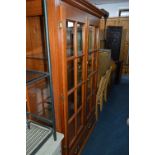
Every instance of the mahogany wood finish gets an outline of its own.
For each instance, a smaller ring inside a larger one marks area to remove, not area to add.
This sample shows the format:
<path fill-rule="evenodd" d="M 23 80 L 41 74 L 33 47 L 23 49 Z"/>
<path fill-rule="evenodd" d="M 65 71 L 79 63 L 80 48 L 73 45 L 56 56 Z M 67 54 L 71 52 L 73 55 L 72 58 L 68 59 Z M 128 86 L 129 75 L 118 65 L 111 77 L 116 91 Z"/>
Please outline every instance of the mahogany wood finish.
<path fill-rule="evenodd" d="M 96 93 L 97 65 L 97 61 L 99 45 L 99 27 L 100 19 L 97 17 L 92 15 L 87 12 L 83 11 L 83 9 L 79 9 L 72 6 L 66 3 L 61 2 L 60 9 L 60 20 L 62 25 L 61 30 L 60 29 L 62 38 L 61 42 L 63 42 L 62 49 L 61 54 L 62 52 L 63 74 L 63 83 L 64 105 L 64 112 L 66 119 L 64 120 L 65 124 L 65 132 L 64 130 L 65 135 L 64 148 L 64 154 L 68 154 L 70 155 L 75 154 L 79 154 L 81 151 L 85 142 L 85 138 L 82 137 L 87 137 L 87 135 L 92 130 L 90 130 L 93 126 L 95 122 L 95 107 Z M 67 39 L 66 41 L 67 35 L 67 22 L 74 23 L 73 32 L 73 41 L 74 49 L 73 47 L 74 54 L 69 57 L 67 55 Z M 67 71 L 68 63 L 73 61 L 74 67 L 74 86 L 68 90 L 68 82 Z M 82 32 L 83 30 L 82 36 L 82 40 L 83 45 L 82 50 L 83 52 L 81 56 L 78 56 L 78 52 L 77 45 L 78 42 L 77 25 L 79 23 L 83 24 Z M 78 58 L 83 58 L 82 70 L 83 78 L 82 82 L 78 84 L 77 80 L 77 76 L 78 68 L 77 69 Z M 72 94 L 74 95 L 73 106 L 75 111 L 72 116 L 68 118 L 68 110 L 70 106 L 69 103 L 69 99 Z M 82 86 L 82 105 L 78 110 L 77 106 L 78 102 L 77 90 Z M 81 122 L 82 126 L 78 126 L 78 120 L 80 116 L 82 120 Z M 89 39 L 89 35 L 93 35 L 91 39 Z M 90 71 L 88 75 L 88 66 L 91 71 Z M 92 46 L 90 50 L 89 46 Z"/>
<path fill-rule="evenodd" d="M 63 155 L 69 155 L 80 154 L 87 140 L 95 125 L 95 105 L 97 88 L 97 81 L 98 51 L 100 46 L 99 39 L 99 33 L 100 17 L 108 17 L 108 12 L 104 10 L 102 11 L 98 9 L 90 3 L 84 0 L 47 0 L 48 20 L 49 34 L 51 54 L 52 72 L 53 88 L 55 105 L 56 125 L 57 131 L 64 133 L 64 138 L 62 146 Z M 42 11 L 42 4 L 41 0 L 27 0 L 26 11 L 26 31 L 27 37 L 26 42 L 27 69 L 35 69 L 43 71 L 47 71 L 47 66 L 44 43 L 44 36 L 42 18 L 43 18 Z M 28 96 L 29 92 L 29 88 L 27 88 L 27 96 L 28 108 L 33 111 L 36 107 L 30 102 L 32 101 L 31 96 Z M 70 22 L 70 26 L 66 22 Z M 36 102 L 34 98 L 32 102 Z M 47 82 L 45 80 L 42 84 Z"/>
<path fill-rule="evenodd" d="M 37 16 L 42 15 L 42 0 L 27 0 L 26 3 L 26 16 Z"/>
<path fill-rule="evenodd" d="M 61 0 L 71 5 L 73 5 L 73 6 L 78 8 L 95 16 L 100 18 L 103 17 L 107 18 L 109 15 L 109 13 L 105 10 L 104 9 L 100 10 L 96 7 L 87 1 L 83 0 L 77 0 L 79 1 L 75 0 Z"/>

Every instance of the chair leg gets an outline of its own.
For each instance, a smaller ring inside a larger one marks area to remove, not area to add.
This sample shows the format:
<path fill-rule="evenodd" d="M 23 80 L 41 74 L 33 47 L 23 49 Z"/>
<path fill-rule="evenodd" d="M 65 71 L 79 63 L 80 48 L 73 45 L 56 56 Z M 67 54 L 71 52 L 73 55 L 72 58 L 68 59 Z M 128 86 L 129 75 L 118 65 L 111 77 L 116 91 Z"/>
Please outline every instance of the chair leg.
<path fill-rule="evenodd" d="M 107 104 L 107 97 L 108 87 L 108 83 L 105 89 L 103 95 L 104 93 L 104 100 Z"/>
<path fill-rule="evenodd" d="M 96 122 L 98 119 L 98 107 L 96 103 Z"/>
<path fill-rule="evenodd" d="M 104 99 L 107 104 L 107 88 L 104 93 Z"/>
<path fill-rule="evenodd" d="M 98 119 L 98 103 L 96 101 L 96 122 Z"/>
<path fill-rule="evenodd" d="M 103 105 L 103 95 L 101 95 L 100 98 L 100 111 L 102 111 Z"/>

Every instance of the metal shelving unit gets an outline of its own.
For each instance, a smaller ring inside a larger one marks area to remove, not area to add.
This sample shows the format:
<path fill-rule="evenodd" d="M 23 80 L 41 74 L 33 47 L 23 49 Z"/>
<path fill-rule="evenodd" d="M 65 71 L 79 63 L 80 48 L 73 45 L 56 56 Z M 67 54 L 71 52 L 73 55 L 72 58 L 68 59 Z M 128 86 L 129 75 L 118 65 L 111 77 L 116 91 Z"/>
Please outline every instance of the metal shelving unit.
<path fill-rule="evenodd" d="M 47 7 L 46 0 L 43 0 L 43 7 L 44 23 L 45 36 L 46 48 L 47 56 L 48 72 L 44 72 L 33 70 L 26 70 L 26 85 L 28 86 L 46 78 L 48 79 L 49 85 L 49 92 L 50 96 L 47 101 L 51 108 L 52 117 L 50 118 L 53 120 L 48 119 L 33 113 L 27 111 L 27 118 L 29 118 L 29 116 L 47 124 L 51 127 L 51 132 L 53 135 L 55 141 L 57 139 L 56 132 L 55 118 L 54 105 L 54 101 L 52 85 L 51 69 L 52 69 L 50 58 L 51 58 L 50 53 L 49 33 L 48 30 L 48 20 Z M 30 129 L 31 121 L 32 120 L 27 120 L 27 128 Z"/>

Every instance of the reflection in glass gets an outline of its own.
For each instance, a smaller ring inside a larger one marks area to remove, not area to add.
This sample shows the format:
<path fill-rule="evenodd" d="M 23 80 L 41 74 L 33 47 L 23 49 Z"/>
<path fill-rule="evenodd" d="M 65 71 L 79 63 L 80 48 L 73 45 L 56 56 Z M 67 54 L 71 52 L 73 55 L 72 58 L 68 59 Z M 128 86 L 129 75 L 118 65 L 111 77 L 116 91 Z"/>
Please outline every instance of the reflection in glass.
<path fill-rule="evenodd" d="M 77 115 L 77 125 L 78 131 L 82 125 L 82 112 L 80 111 Z"/>
<path fill-rule="evenodd" d="M 70 57 L 68 56 L 73 56 L 74 54 L 74 23 L 70 21 L 67 21 L 66 26 L 66 32 L 67 30 L 66 35 L 67 39 L 66 37 L 67 47 L 67 56 Z"/>
<path fill-rule="evenodd" d="M 68 78 L 67 77 L 68 81 L 68 90 L 69 90 L 74 87 L 74 61 L 70 61 L 69 63 L 68 61 L 67 72 L 67 76 Z"/>
<path fill-rule="evenodd" d="M 73 139 L 75 135 L 75 120 L 74 118 L 70 124 L 69 122 L 68 129 L 68 138 L 70 144 Z"/>
<path fill-rule="evenodd" d="M 96 82 L 95 81 L 96 75 L 93 76 L 93 77 L 92 90 L 92 94 L 95 95 L 95 90 Z"/>
<path fill-rule="evenodd" d="M 89 75 L 92 71 L 92 54 L 89 54 L 88 56 L 87 69 L 87 74 Z"/>
<path fill-rule="evenodd" d="M 77 37 L 78 45 L 77 43 L 78 51 L 78 55 L 82 55 L 82 52 L 83 48 L 82 50 L 83 44 L 82 34 L 83 30 L 82 32 L 82 26 L 83 28 L 82 24 L 78 23 L 77 26 Z"/>
<path fill-rule="evenodd" d="M 77 93 L 77 108 L 79 108 L 82 104 L 82 86 L 80 86 L 79 88 L 78 86 Z"/>
<path fill-rule="evenodd" d="M 88 97 L 91 93 L 91 81 L 90 79 L 87 83 L 87 95 Z"/>
<path fill-rule="evenodd" d="M 94 63 L 93 70 L 95 71 L 97 68 L 97 53 L 94 53 Z"/>
<path fill-rule="evenodd" d="M 92 98 L 91 106 L 94 111 L 95 106 L 95 102 L 96 104 L 95 99 L 95 95 L 93 95 Z"/>
<path fill-rule="evenodd" d="M 82 66 L 83 62 L 83 58 L 81 57 L 82 58 L 78 58 L 77 61 L 77 66 L 78 64 L 77 69 L 77 81 L 78 83 L 82 82 L 82 70 L 83 66 L 82 68 L 83 64 Z"/>
<path fill-rule="evenodd" d="M 89 53 L 93 51 L 94 45 L 94 38 L 93 27 L 90 26 L 89 29 Z"/>
<path fill-rule="evenodd" d="M 86 105 L 86 116 L 87 114 L 87 117 L 90 112 L 90 107 L 92 99 L 91 95 L 90 97 L 87 98 Z"/>
<path fill-rule="evenodd" d="M 74 93 L 73 93 L 69 95 L 68 98 L 68 118 L 70 118 L 74 113 Z"/>
<path fill-rule="evenodd" d="M 27 87 L 28 91 L 29 100 L 31 108 L 31 112 L 37 115 L 47 118 L 51 119 L 52 117 L 51 108 L 52 108 L 49 103 L 50 94 L 49 91 L 49 84 L 47 80 L 48 79 L 44 79 L 42 80 L 41 80 L 35 83 L 30 85 Z"/>

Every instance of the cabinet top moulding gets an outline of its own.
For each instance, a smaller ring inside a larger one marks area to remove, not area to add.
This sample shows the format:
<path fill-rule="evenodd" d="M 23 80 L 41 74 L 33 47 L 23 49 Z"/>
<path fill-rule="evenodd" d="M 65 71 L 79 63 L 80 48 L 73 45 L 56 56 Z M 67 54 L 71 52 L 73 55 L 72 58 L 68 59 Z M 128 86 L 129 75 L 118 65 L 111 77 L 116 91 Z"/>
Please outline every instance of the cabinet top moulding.
<path fill-rule="evenodd" d="M 109 16 L 109 12 L 107 12 L 107 11 L 103 9 L 101 10 L 94 5 L 89 2 L 85 0 L 60 0 L 58 1 L 62 1 L 67 3 L 82 10 L 87 12 L 95 16 L 100 18 L 102 17 L 107 18 Z M 42 0 L 27 0 L 26 7 L 26 16 L 42 15 Z"/>
<path fill-rule="evenodd" d="M 107 12 L 107 11 L 103 9 L 101 10 L 89 2 L 85 0 L 61 0 L 73 6 L 78 8 L 91 14 L 95 16 L 100 18 L 102 17 L 107 18 L 109 16 L 109 12 Z"/>

